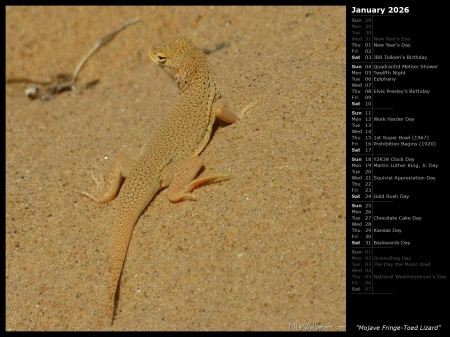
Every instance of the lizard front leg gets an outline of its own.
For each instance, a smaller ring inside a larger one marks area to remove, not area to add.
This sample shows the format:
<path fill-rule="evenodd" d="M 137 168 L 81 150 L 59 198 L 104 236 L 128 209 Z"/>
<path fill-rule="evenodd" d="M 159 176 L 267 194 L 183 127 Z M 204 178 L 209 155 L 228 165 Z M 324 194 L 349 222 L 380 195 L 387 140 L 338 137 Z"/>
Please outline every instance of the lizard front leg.
<path fill-rule="evenodd" d="M 258 104 L 259 104 L 261 100 L 256 100 L 248 104 L 237 114 L 231 111 L 228 107 L 223 97 L 219 97 L 214 103 L 212 110 L 216 117 L 223 121 L 227 123 L 233 123 L 241 119 L 245 116 L 247 112 L 254 108 Z"/>

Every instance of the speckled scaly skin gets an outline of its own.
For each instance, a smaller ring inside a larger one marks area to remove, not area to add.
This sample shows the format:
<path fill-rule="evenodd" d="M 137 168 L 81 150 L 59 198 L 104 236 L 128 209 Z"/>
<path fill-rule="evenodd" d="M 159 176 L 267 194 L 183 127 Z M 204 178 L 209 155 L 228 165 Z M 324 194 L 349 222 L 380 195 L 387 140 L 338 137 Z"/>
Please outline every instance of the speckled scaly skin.
<path fill-rule="evenodd" d="M 211 77 L 204 53 L 187 38 L 178 38 L 153 48 L 149 52 L 150 58 L 169 74 L 179 87 L 180 91 L 176 105 L 170 110 L 157 130 L 149 137 L 142 150 L 141 156 L 133 165 L 121 189 L 118 199 L 118 209 L 114 243 L 114 253 L 110 291 L 110 306 L 111 322 L 113 322 L 118 287 L 128 247 L 134 226 L 141 213 L 160 189 L 169 186 L 168 193 L 169 200 L 175 202 L 185 199 L 193 199 L 191 191 L 203 182 L 229 178 L 228 174 L 219 174 L 193 180 L 202 166 L 202 162 L 198 154 L 202 151 L 209 141 L 213 124 L 216 116 L 230 124 L 240 118 L 227 109 L 214 81 Z M 84 192 L 82 193 L 99 203 L 111 201 L 118 191 L 123 173 L 119 165 L 112 170 L 109 178 L 110 182 L 99 198 Z"/>
<path fill-rule="evenodd" d="M 176 82 L 181 91 L 176 104 L 168 113 L 160 127 L 145 144 L 141 158 L 135 164 L 121 189 L 119 198 L 117 226 L 115 231 L 114 258 L 111 287 L 111 304 L 113 308 L 118 283 L 134 225 L 143 210 L 161 187 L 160 180 L 161 173 L 166 166 L 174 160 L 198 155 L 206 145 L 209 140 L 215 116 L 212 112 L 212 105 L 220 96 L 215 83 L 211 78 L 204 53 L 187 38 L 179 38 L 168 43 L 151 49 L 149 53 L 150 58 L 166 71 Z"/>

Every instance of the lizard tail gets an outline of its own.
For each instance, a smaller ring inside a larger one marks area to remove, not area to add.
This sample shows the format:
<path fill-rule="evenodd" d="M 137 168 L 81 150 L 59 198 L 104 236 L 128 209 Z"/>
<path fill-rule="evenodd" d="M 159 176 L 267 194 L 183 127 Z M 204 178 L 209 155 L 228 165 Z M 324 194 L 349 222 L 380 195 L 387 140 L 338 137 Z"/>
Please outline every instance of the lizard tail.
<path fill-rule="evenodd" d="M 114 257 L 113 266 L 111 272 L 110 295 L 109 307 L 109 311 L 111 319 L 111 324 L 113 323 L 115 316 L 116 304 L 118 299 L 119 293 L 119 286 L 123 268 L 128 248 L 135 222 L 136 222 L 137 216 L 134 216 L 128 219 L 119 219 L 119 224 L 124 224 L 121 226 L 116 226 L 116 235 L 114 245 Z"/>
<path fill-rule="evenodd" d="M 111 271 L 110 296 L 110 310 L 111 324 L 114 321 L 116 305 L 119 295 L 119 289 L 122 272 L 129 244 L 135 223 L 142 212 L 160 188 L 159 176 L 153 183 L 145 189 L 140 189 L 133 180 L 126 180 L 121 192 L 119 199 L 117 224 L 115 228 L 114 257 L 113 266 Z M 133 204 L 135 200 L 139 201 L 137 205 Z"/>
<path fill-rule="evenodd" d="M 118 296 L 118 290 L 123 266 L 125 257 L 122 258 L 116 259 L 114 261 L 112 272 L 112 277 L 110 285 L 110 291 L 109 312 L 111 320 L 112 325 L 115 317 L 116 303 Z"/>

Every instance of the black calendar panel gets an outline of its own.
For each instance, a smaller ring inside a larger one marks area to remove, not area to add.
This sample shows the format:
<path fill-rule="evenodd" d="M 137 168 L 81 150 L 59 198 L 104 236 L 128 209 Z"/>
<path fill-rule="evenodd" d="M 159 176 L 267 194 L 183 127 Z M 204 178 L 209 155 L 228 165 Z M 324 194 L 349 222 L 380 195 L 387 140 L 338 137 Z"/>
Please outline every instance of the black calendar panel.
<path fill-rule="evenodd" d="M 441 9 L 426 4 L 394 6 L 362 6 L 363 1 L 357 5 L 348 4 L 347 9 L 347 295 L 348 302 L 347 331 L 442 331 L 447 329 L 448 311 L 443 312 L 438 308 L 447 306 L 448 290 L 447 229 L 450 224 L 447 210 L 449 206 L 448 190 L 449 160 L 447 115 L 450 111 L 447 103 L 449 86 L 446 55 L 447 30 Z"/>

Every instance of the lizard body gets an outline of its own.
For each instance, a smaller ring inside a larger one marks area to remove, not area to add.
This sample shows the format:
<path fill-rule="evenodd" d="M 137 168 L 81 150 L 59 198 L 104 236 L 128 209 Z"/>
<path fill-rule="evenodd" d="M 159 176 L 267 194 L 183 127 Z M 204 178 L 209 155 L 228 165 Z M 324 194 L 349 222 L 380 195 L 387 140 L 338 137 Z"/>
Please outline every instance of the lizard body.
<path fill-rule="evenodd" d="M 113 322 L 118 287 L 128 247 L 134 226 L 141 213 L 160 189 L 167 187 L 169 200 L 173 202 L 195 198 L 189 193 L 199 185 L 206 182 L 229 178 L 229 175 L 221 174 L 194 179 L 203 165 L 199 154 L 209 142 L 214 121 L 217 117 L 229 123 L 237 121 L 239 117 L 227 109 L 208 68 L 205 54 L 187 38 L 178 38 L 150 49 L 149 58 L 159 65 L 178 85 L 180 92 L 176 105 L 168 112 L 160 126 L 149 138 L 142 149 L 140 157 L 135 160 L 130 170 L 124 168 L 128 163 L 120 163 L 113 168 L 108 179 L 109 183 L 99 197 L 83 192 L 83 194 L 100 203 L 111 201 L 119 190 L 122 177 L 126 178 L 119 195 L 114 244 L 114 254 L 110 287 L 110 308 L 111 322 Z"/>

